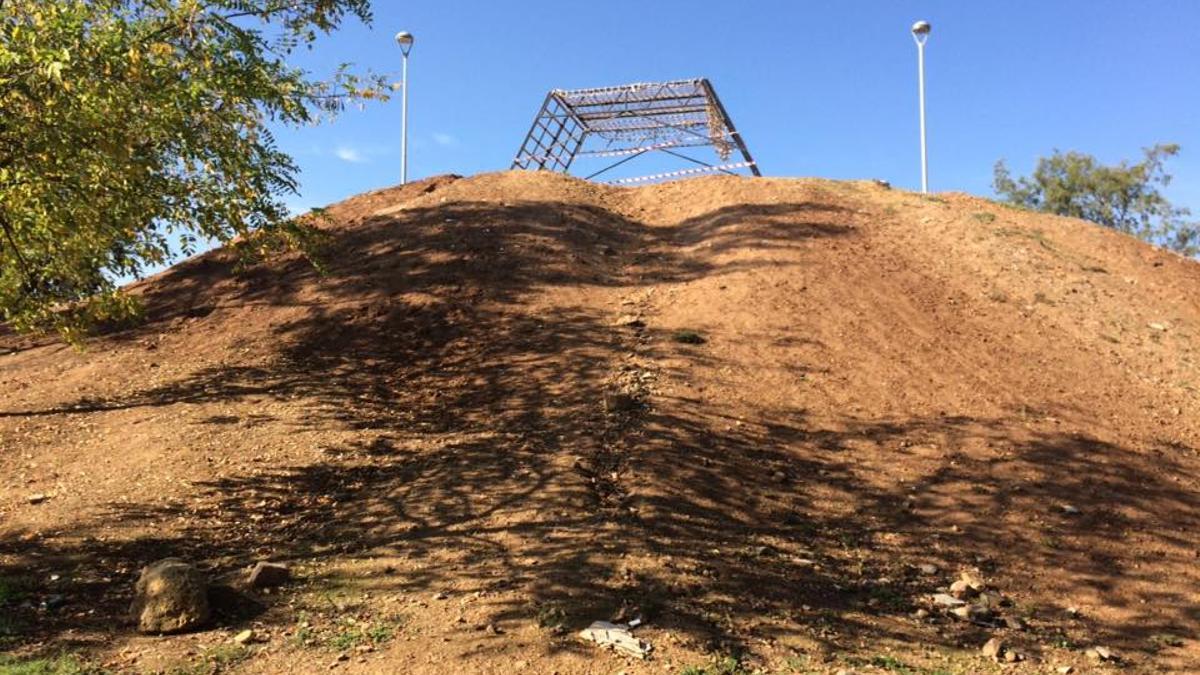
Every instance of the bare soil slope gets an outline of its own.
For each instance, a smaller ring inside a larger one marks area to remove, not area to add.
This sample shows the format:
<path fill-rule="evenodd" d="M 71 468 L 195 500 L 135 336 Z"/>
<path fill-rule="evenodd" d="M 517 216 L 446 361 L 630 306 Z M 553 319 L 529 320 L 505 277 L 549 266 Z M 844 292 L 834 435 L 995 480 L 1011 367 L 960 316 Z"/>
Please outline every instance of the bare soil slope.
<path fill-rule="evenodd" d="M 1084 222 L 1025 213 L 959 194 L 927 198 L 866 183 L 715 177 L 635 189 L 609 188 L 550 174 L 498 173 L 463 179 L 444 177 L 363 195 L 333 206 L 327 274 L 291 257 L 236 274 L 228 252 L 202 254 L 136 286 L 148 309 L 144 327 L 95 339 L 86 349 L 0 336 L 0 581 L 0 648 L 22 655 L 74 651 L 112 671 L 579 673 L 670 672 L 732 656 L 744 671 L 986 672 L 1000 668 L 978 653 L 985 640 L 998 635 L 1026 657 L 1016 671 L 1107 670 L 1084 652 L 1107 645 L 1135 672 L 1200 672 L 1200 369 L 1200 265 Z M 137 637 L 124 614 L 140 566 L 171 554 L 195 561 L 216 578 L 263 559 L 290 562 L 300 578 L 280 592 L 228 604 L 207 632 L 173 637 Z M 592 620 L 637 617 L 654 651 L 645 663 L 605 653 L 572 637 Z M 991 626 L 959 620 L 928 598 L 971 569 L 993 589 Z M 239 648 L 228 637 L 249 626 L 260 640 Z"/>

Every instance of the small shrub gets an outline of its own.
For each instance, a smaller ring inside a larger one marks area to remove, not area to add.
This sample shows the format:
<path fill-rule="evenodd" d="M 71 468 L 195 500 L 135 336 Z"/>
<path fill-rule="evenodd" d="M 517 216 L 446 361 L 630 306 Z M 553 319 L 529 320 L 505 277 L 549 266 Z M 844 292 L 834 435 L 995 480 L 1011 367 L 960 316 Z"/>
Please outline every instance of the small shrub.
<path fill-rule="evenodd" d="M 976 220 L 984 224 L 990 224 L 996 220 L 996 215 L 989 212 L 977 212 L 972 214 L 972 217 Z"/>
<path fill-rule="evenodd" d="M 675 332 L 672 337 L 673 340 L 680 343 L 697 345 L 704 344 L 707 340 L 697 331 L 690 329 L 682 329 Z"/>

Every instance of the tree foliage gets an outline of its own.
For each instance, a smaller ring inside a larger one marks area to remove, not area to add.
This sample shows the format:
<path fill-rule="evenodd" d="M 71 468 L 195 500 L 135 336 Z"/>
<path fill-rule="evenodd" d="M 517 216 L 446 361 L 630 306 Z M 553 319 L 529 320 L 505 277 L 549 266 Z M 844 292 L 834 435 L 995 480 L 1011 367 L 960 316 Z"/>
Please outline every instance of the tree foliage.
<path fill-rule="evenodd" d="M 1159 189 L 1168 185 L 1171 179 L 1164 166 L 1166 159 L 1179 153 L 1179 145 L 1160 144 L 1144 150 L 1143 161 L 1132 164 L 1125 160 L 1114 166 L 1104 165 L 1088 154 L 1056 151 L 1051 157 L 1039 159 L 1032 176 L 1013 179 L 1003 160 L 997 163 L 994 170 L 993 188 L 1006 202 L 1028 209 L 1085 219 L 1127 233 L 1187 255 L 1200 253 L 1200 225 L 1187 221 L 1190 211 L 1173 205 Z"/>
<path fill-rule="evenodd" d="M 243 249 L 310 245 L 312 231 L 289 217 L 283 198 L 296 190 L 296 164 L 275 145 L 268 124 L 309 124 L 341 109 L 348 100 L 382 95 L 381 79 L 353 77 L 344 67 L 323 81 L 288 63 L 288 57 L 352 18 L 371 21 L 368 0 L 0 0 L 0 318 L 19 330 L 57 329 L 72 340 L 95 321 L 128 316 L 137 306 L 116 287 L 114 279 L 139 276 L 147 268 L 193 252 L 200 241 L 238 242 Z"/>

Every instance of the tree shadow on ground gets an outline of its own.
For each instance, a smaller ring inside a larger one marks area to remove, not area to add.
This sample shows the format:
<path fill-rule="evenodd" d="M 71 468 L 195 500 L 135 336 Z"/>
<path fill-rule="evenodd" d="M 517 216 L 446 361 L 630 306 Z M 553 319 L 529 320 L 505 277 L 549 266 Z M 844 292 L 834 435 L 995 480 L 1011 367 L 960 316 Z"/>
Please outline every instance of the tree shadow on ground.
<path fill-rule="evenodd" d="M 741 246 L 802 247 L 822 238 L 855 236 L 836 211 L 805 204 L 757 205 L 706 214 L 669 229 L 648 227 L 602 209 L 556 204 L 453 203 L 367 219 L 340 235 L 324 277 L 295 261 L 246 277 L 212 275 L 226 260 L 181 269 L 146 294 L 151 333 L 202 306 L 204 320 L 221 321 L 221 308 L 254 303 L 302 309 L 303 315 L 275 326 L 275 357 L 263 366 L 213 365 L 165 385 L 117 397 L 86 399 L 58 408 L 1 413 L 8 416 L 75 414 L 201 402 L 243 405 L 249 414 L 262 396 L 302 407 L 302 425 L 359 433 L 317 461 L 198 481 L 188 502 L 112 503 L 104 522 L 81 522 L 69 531 L 35 536 L 9 531 L 0 542 L 6 575 L 70 569 L 70 604 L 91 612 L 24 610 L 34 639 L 61 646 L 88 628 L 104 631 L 124 612 L 139 567 L 169 554 L 201 561 L 215 573 L 230 572 L 263 557 L 309 563 L 393 556 L 423 563 L 375 581 L 377 588 L 422 593 L 452 585 L 462 593 L 521 591 L 491 606 L 490 621 L 530 620 L 542 606 L 563 607 L 571 628 L 628 609 L 704 648 L 730 653 L 803 634 L 830 651 L 851 648 L 862 635 L 947 644 L 982 635 L 981 629 L 943 624 L 941 634 L 906 617 L 941 581 L 921 576 L 912 565 L 934 556 L 947 567 L 972 566 L 1003 577 L 1005 560 L 1066 571 L 1082 585 L 1108 590 L 1115 574 L 1127 582 L 1153 582 L 1154 568 L 1132 566 L 1121 539 L 1137 531 L 1171 557 L 1196 548 L 1200 499 L 1169 476 L 1195 471 L 1176 448 L 1129 449 L 1086 436 L 1033 428 L 1021 418 L 810 419 L 803 411 L 763 409 L 753 418 L 732 419 L 718 402 L 650 395 L 630 384 L 670 343 L 668 336 L 613 326 L 613 309 L 543 302 L 542 289 L 591 286 L 631 292 L 650 284 L 724 274 L 756 264 L 719 257 Z M 1180 586 L 1161 586 L 1151 611 L 1127 593 L 1108 597 L 1129 619 L 1086 628 L 1120 648 L 1141 649 L 1154 632 L 1193 633 L 1199 617 Z M 921 475 L 902 484 L 890 479 L 884 451 L 905 454 L 930 443 L 947 450 L 919 464 Z M 1055 546 L 1030 535 L 1027 513 L 1046 513 L 1038 532 L 1052 532 Z M 1002 455 L 961 454 L 953 448 L 971 444 L 1004 450 Z M 1062 499 L 1081 509 L 1069 519 L 1051 510 Z M 606 394 L 629 393 L 633 404 L 615 410 Z M 689 352 L 699 365 L 721 366 L 701 348 Z M 112 524 L 153 535 L 107 535 Z"/>

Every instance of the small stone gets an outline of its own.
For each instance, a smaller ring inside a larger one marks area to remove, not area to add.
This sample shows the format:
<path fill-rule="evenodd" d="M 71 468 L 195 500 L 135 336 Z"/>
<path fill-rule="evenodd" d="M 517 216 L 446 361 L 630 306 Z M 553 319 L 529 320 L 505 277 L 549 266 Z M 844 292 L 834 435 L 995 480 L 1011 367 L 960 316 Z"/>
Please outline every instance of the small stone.
<path fill-rule="evenodd" d="M 923 620 L 929 617 L 930 614 L 929 611 L 923 608 L 919 608 L 913 613 L 913 617 L 919 620 Z"/>
<path fill-rule="evenodd" d="M 1074 672 L 1074 668 L 1068 664 L 1064 666 L 1060 666 L 1055 670 L 1062 675 L 1070 675 Z"/>
<path fill-rule="evenodd" d="M 449 597 L 447 593 L 443 591 L 438 591 L 433 597 L 433 599 L 438 600 L 445 600 Z"/>
<path fill-rule="evenodd" d="M 503 632 L 497 625 L 493 623 L 488 623 L 485 629 L 488 634 L 494 635 L 498 635 Z"/>
<path fill-rule="evenodd" d="M 247 578 L 247 585 L 252 588 L 264 588 L 282 585 L 290 580 L 291 576 L 289 567 L 284 564 L 260 561 L 252 569 Z"/>
<path fill-rule="evenodd" d="M 1006 650 L 1004 653 L 1004 661 L 1010 663 L 1015 663 L 1024 660 L 1024 656 L 1018 652 L 1011 650 Z"/>
<path fill-rule="evenodd" d="M 950 610 L 951 614 L 962 620 L 982 623 L 988 621 L 992 614 L 989 609 L 976 605 L 967 605 L 956 607 Z"/>
<path fill-rule="evenodd" d="M 996 659 L 998 660 L 1005 651 L 1006 648 L 1003 642 L 998 638 L 991 638 L 982 646 L 981 653 L 986 657 Z"/>
<path fill-rule="evenodd" d="M 1104 662 L 1118 661 L 1118 658 L 1116 654 L 1106 647 L 1101 646 L 1097 646 L 1087 650 L 1087 655 L 1094 659 Z"/>
<path fill-rule="evenodd" d="M 965 580 L 959 579 L 954 582 L 949 588 L 950 594 L 957 598 L 962 599 L 972 598 L 978 594 L 978 591 Z"/>
<path fill-rule="evenodd" d="M 970 571 L 963 571 L 960 575 L 960 580 L 969 588 L 976 592 L 982 592 L 986 587 L 984 580 L 978 575 Z"/>
<path fill-rule="evenodd" d="M 1014 630 L 1023 631 L 1027 628 L 1025 621 L 1019 617 L 1014 617 L 1010 616 L 1004 618 L 1004 623 L 1008 628 Z"/>
<path fill-rule="evenodd" d="M 1082 612 L 1076 607 L 1068 607 L 1066 611 L 1069 616 L 1073 618 L 1078 618 Z"/>
<path fill-rule="evenodd" d="M 776 483 L 781 483 L 785 481 L 787 477 L 785 472 L 781 470 L 777 470 L 772 473 L 771 477 Z"/>
<path fill-rule="evenodd" d="M 232 638 L 233 642 L 244 645 L 254 641 L 255 637 L 254 630 L 247 629 L 240 632 Z"/>
<path fill-rule="evenodd" d="M 48 496 L 43 493 L 36 493 L 28 496 L 27 499 L 28 503 L 33 505 L 40 504 L 48 500 Z"/>
<path fill-rule="evenodd" d="M 936 575 L 939 571 L 938 566 L 930 563 L 924 563 L 917 566 L 921 573 L 929 576 Z"/>
<path fill-rule="evenodd" d="M 1078 508 L 1072 505 L 1068 504 L 1064 504 L 1060 506 L 1062 512 L 1066 515 L 1078 515 L 1082 512 Z"/>
<path fill-rule="evenodd" d="M 1167 331 L 1169 327 L 1167 324 L 1156 322 L 1148 323 L 1148 327 L 1156 331 L 1162 332 Z"/>
<path fill-rule="evenodd" d="M 950 607 L 955 607 L 965 605 L 965 602 L 951 595 L 943 593 L 932 595 L 932 601 L 938 605 Z"/>
<path fill-rule="evenodd" d="M 618 392 L 605 392 L 603 396 L 603 402 L 604 408 L 608 413 L 627 412 L 637 410 L 641 404 L 637 397 L 629 393 L 617 391 Z"/>
<path fill-rule="evenodd" d="M 997 594 L 985 592 L 978 595 L 975 602 L 979 605 L 990 609 L 1005 604 L 1004 600 Z"/>

